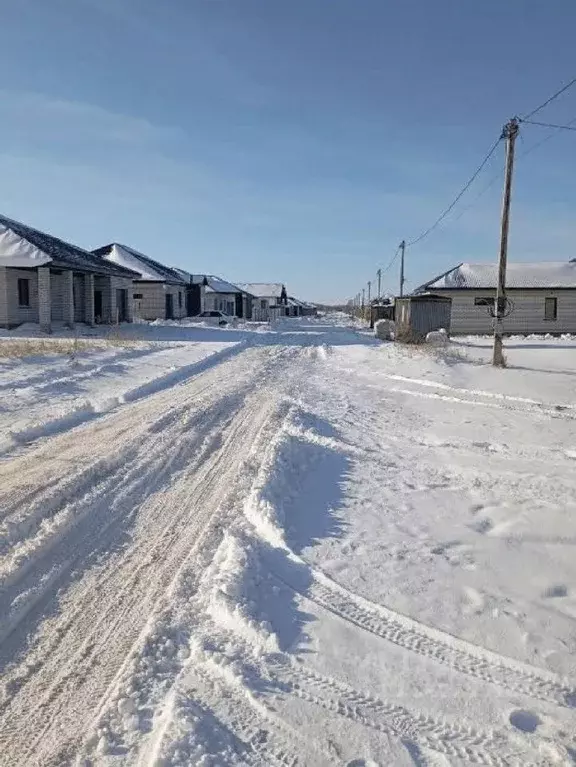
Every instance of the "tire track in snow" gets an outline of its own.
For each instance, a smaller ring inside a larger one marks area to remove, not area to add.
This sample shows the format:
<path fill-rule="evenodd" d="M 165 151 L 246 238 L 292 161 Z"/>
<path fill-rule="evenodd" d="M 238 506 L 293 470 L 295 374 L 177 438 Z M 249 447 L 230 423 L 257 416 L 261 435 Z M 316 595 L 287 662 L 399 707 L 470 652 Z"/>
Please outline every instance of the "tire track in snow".
<path fill-rule="evenodd" d="M 321 572 L 312 568 L 295 555 L 291 555 L 300 563 L 308 567 L 313 580 L 305 591 L 296 584 L 286 581 L 284 577 L 274 573 L 277 578 L 292 589 L 340 618 L 398 646 L 464 674 L 511 691 L 569 708 L 576 707 L 576 689 L 560 681 L 552 674 L 477 646 L 425 625 L 383 606 L 373 603 L 341 586 Z"/>
<path fill-rule="evenodd" d="M 273 410 L 273 398 L 265 389 L 247 399 L 230 423 L 220 445 L 217 432 L 222 430 L 222 418 L 213 431 L 211 448 L 201 453 L 200 467 L 185 469 L 170 489 L 144 500 L 153 487 L 144 487 L 143 506 L 134 505 L 134 512 L 147 521 L 149 531 L 143 530 L 140 543 L 107 564 L 109 569 L 89 571 L 84 582 L 70 592 L 70 611 L 45 622 L 21 671 L 19 665 L 9 675 L 4 715 L 0 723 L 0 741 L 4 755 L 14 765 L 36 763 L 67 763 L 99 699 L 106 698 L 118 672 L 138 637 L 152 616 L 182 561 L 197 549 L 202 532 L 228 493 L 235 474 L 240 469 L 245 445 L 249 445 Z M 155 439 L 147 439 L 139 427 L 138 416 L 148 409 L 149 403 L 135 408 L 132 419 L 119 415 L 112 419 L 122 439 L 131 437 L 142 441 L 142 455 L 153 454 L 170 462 L 179 450 L 166 443 L 166 434 L 160 430 L 153 432 Z M 241 389 L 242 369 L 238 358 L 219 374 L 207 374 L 217 402 L 220 389 L 227 388 L 221 379 L 223 373 L 231 388 Z M 99 451 L 110 447 L 100 439 L 101 428 L 91 428 L 53 440 L 75 441 L 81 453 L 90 454 L 98 438 Z M 255 370 L 261 374 L 280 355 L 261 351 L 244 360 L 246 382 L 253 379 Z M 156 414 L 169 420 L 165 410 L 172 404 L 165 393 L 153 399 Z M 200 386 L 197 380 L 180 389 L 179 400 L 193 400 Z M 103 497 L 104 504 L 115 490 L 111 480 Z M 45 486 L 44 473 L 40 468 L 35 479 Z M 95 542 L 88 541 L 88 553 Z M 167 436 L 183 436 L 181 431 Z M 195 449 L 193 440 L 187 449 Z M 139 469 L 146 471 L 145 461 Z"/>
<path fill-rule="evenodd" d="M 291 692 L 302 699 L 329 712 L 348 719 L 363 726 L 400 738 L 403 742 L 414 743 L 438 753 L 463 760 L 469 763 L 487 765 L 491 767 L 529 767 L 529 763 L 520 754 L 506 753 L 506 738 L 494 734 L 482 732 L 411 712 L 403 707 L 358 691 L 334 679 L 302 667 L 293 669 L 293 678 L 288 677 L 285 682 Z"/>

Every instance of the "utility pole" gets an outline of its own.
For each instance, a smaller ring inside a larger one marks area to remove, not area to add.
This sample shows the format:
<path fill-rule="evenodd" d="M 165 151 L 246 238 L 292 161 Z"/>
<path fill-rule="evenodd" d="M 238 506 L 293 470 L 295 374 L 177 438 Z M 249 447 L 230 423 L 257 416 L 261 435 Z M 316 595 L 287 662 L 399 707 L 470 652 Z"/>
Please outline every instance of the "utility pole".
<path fill-rule="evenodd" d="M 503 320 L 506 310 L 506 270 L 511 196 L 514 161 L 515 143 L 519 130 L 518 118 L 512 118 L 503 128 L 502 138 L 506 139 L 506 160 L 504 189 L 501 224 L 501 233 L 496 296 L 494 307 L 494 332 L 493 365 L 497 367 L 504 367 L 505 363 L 503 352 Z"/>
<path fill-rule="evenodd" d="M 382 271 L 380 267 L 377 271 L 378 284 L 377 297 L 379 303 L 381 296 L 381 279 Z"/>
<path fill-rule="evenodd" d="M 368 321 L 370 325 L 371 326 L 372 326 L 371 321 L 372 314 L 371 297 L 371 288 L 372 282 L 368 281 L 367 285 L 368 291 L 367 290 L 368 308 Z"/>
<path fill-rule="evenodd" d="M 365 313 L 365 288 L 362 288 L 361 310 L 361 318 L 364 319 Z"/>
<path fill-rule="evenodd" d="M 403 297 L 405 280 L 404 276 L 405 256 L 405 250 L 406 244 L 404 239 L 400 244 L 401 257 L 400 272 L 400 291 L 399 295 L 401 299 Z"/>

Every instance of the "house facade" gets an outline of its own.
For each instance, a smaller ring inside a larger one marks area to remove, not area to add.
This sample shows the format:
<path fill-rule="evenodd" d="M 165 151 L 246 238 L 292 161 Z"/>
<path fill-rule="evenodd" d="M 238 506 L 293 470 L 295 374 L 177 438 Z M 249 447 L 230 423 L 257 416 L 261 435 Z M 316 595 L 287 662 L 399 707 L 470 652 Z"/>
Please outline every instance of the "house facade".
<path fill-rule="evenodd" d="M 134 316 L 139 319 L 147 320 L 164 319 L 180 319 L 187 316 L 186 303 L 187 282 L 177 271 L 128 246 L 117 243 L 112 243 L 92 251 L 94 255 L 100 258 L 103 262 L 127 268 L 135 272 L 132 300 L 134 308 Z"/>
<path fill-rule="evenodd" d="M 295 304 L 290 305 L 286 288 L 282 283 L 243 283 L 239 286 L 252 296 L 252 317 L 255 321 L 266 322 L 282 317 L 289 316 L 294 316 L 295 308 Z"/>
<path fill-rule="evenodd" d="M 508 302 L 503 326 L 505 334 L 550 334 L 576 333 L 576 261 L 568 262 L 508 263 L 506 277 Z M 414 293 L 428 292 L 451 298 L 451 334 L 487 334 L 493 331 L 494 324 L 493 316 L 497 277 L 497 264 L 463 263 L 417 288 Z"/>
<path fill-rule="evenodd" d="M 252 296 L 241 286 L 234 284 L 214 275 L 194 274 L 191 276 L 193 285 L 203 286 L 204 291 L 202 311 L 220 311 L 232 317 L 247 319 L 252 319 Z"/>
<path fill-rule="evenodd" d="M 78 322 L 92 325 L 96 323 L 131 322 L 133 317 L 132 280 L 136 275 L 127 268 L 103 262 L 90 252 L 22 223 L 0 216 L 0 326 L 10 328 L 26 322 L 37 323 L 46 331 L 50 331 L 54 322 L 61 322 L 71 327 Z"/>

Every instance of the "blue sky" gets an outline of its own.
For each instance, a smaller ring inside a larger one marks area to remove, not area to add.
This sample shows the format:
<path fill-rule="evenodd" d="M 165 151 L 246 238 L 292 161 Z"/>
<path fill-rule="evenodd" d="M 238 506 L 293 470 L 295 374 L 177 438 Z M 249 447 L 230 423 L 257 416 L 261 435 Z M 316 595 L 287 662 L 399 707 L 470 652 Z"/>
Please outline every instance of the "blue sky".
<path fill-rule="evenodd" d="M 573 38 L 576 10 L 573 0 L 393 0 L 17 0 L 1 0 L 3 25 L 0 53 L 0 167 L 2 212 L 91 249 L 114 239 L 193 272 L 214 272 L 238 281 L 284 281 L 293 295 L 324 301 L 349 298 L 389 262 L 400 239 L 412 239 L 435 219 L 470 175 L 510 116 L 530 110 L 576 74 Z M 509 256 L 511 260 L 563 260 L 575 256 L 576 134 L 565 131 L 522 159 L 522 153 L 550 132 L 526 125 L 520 138 Z M 477 195 L 502 168 L 503 149 L 443 227 L 406 254 L 409 288 L 463 260 L 494 261 L 497 253 L 501 185 L 499 180 L 478 200 Z M 576 119 L 576 86 L 538 117 L 553 122 Z M 385 287 L 396 288 L 396 268 L 386 273 Z"/>

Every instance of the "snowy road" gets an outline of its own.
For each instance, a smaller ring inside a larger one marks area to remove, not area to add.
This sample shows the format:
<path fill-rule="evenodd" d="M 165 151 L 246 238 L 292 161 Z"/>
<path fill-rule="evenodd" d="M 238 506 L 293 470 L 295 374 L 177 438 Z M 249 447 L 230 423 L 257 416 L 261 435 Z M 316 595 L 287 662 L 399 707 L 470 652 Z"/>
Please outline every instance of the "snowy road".
<path fill-rule="evenodd" d="M 79 425 L 60 423 L 60 433 L 39 430 L 7 452 L 0 466 L 0 765 L 138 765 L 148 767 L 175 765 L 483 765 L 571 764 L 576 755 L 576 563 L 576 409 L 568 370 L 576 344 L 540 349 L 518 345 L 518 370 L 494 371 L 482 364 L 485 348 L 472 342 L 444 356 L 383 345 L 334 321 L 226 339 L 230 345 L 208 365 L 176 369 L 173 376 Z"/>

